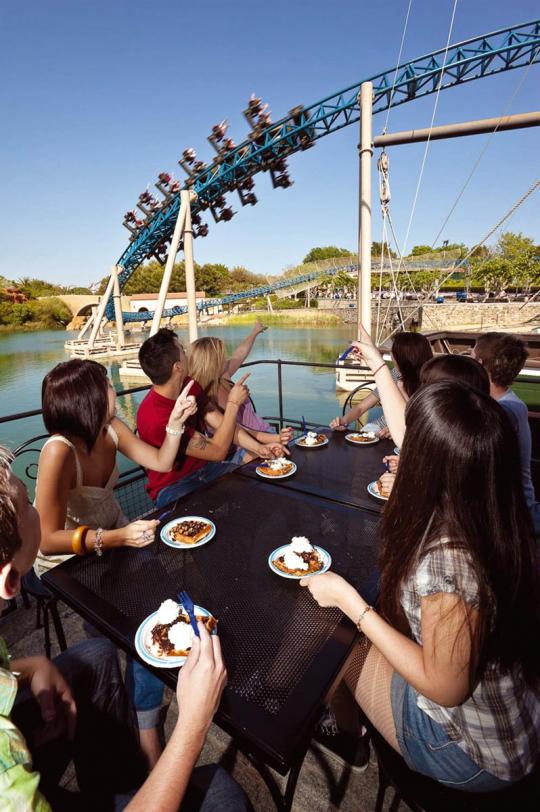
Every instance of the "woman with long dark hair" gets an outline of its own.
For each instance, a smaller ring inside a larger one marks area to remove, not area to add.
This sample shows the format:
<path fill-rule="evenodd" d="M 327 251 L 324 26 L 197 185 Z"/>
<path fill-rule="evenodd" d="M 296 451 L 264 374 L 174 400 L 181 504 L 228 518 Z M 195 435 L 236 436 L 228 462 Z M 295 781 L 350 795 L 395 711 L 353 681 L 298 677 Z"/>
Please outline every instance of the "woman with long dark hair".
<path fill-rule="evenodd" d="M 394 337 L 391 352 L 391 356 L 394 367 L 391 374 L 402 397 L 404 405 L 420 386 L 420 371 L 424 363 L 433 357 L 430 343 L 425 336 L 420 333 L 408 332 L 400 332 Z M 335 430 L 345 431 L 352 422 L 359 419 L 362 415 L 377 406 L 380 400 L 378 389 L 374 389 L 372 393 L 342 416 L 334 419 L 330 422 L 330 427 Z M 368 415 L 369 423 L 374 422 L 377 429 L 384 432 L 387 425 L 385 418 L 380 416 L 373 418 Z"/>
<path fill-rule="evenodd" d="M 348 664 L 345 680 L 363 711 L 387 741 L 403 756 L 409 767 L 453 787 L 469 791 L 495 791 L 511 785 L 531 771 L 540 751 L 540 627 L 538 578 L 533 535 L 520 481 L 519 452 L 512 426 L 502 408 L 491 397 L 459 383 L 441 382 L 422 387 L 407 404 L 405 436 L 393 491 L 383 514 L 380 603 L 375 610 L 340 576 L 331 572 L 302 580 L 321 606 L 339 606 L 365 636 Z"/>

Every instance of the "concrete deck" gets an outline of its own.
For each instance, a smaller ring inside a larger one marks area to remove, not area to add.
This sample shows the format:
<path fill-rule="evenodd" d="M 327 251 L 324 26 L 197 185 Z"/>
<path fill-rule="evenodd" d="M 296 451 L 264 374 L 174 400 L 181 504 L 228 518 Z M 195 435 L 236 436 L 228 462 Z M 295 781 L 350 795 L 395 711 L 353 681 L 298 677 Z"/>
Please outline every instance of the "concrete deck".
<path fill-rule="evenodd" d="M 370 764 L 365 772 L 358 774 L 342 768 L 318 751 L 310 748 L 300 774 L 292 808 L 293 812 L 369 812 L 374 811 L 378 780 L 378 772 L 375 756 L 371 755 Z M 235 777 L 247 793 L 256 812 L 273 812 L 275 806 L 265 784 L 257 772 L 243 755 L 237 752 L 230 737 L 214 724 L 200 758 L 200 764 L 221 762 Z M 24 609 L 19 598 L 19 608 L 0 619 L 0 635 L 6 640 L 11 654 L 17 656 L 43 653 L 43 630 L 36 630 L 36 609 L 33 601 L 30 609 Z M 68 644 L 72 644 L 84 637 L 81 618 L 61 602 L 59 608 Z M 172 692 L 167 691 L 171 700 L 166 726 L 168 734 L 176 722 L 177 714 L 176 700 Z M 67 770 L 63 783 L 67 786 L 76 786 L 76 780 L 72 770 Z M 51 635 L 53 643 L 53 655 L 58 652 L 54 630 L 51 623 Z M 388 791 L 384 811 L 388 810 L 394 793 Z M 408 808 L 402 803 L 398 811 L 403 812 Z M 284 780 L 276 775 L 284 787 Z"/>

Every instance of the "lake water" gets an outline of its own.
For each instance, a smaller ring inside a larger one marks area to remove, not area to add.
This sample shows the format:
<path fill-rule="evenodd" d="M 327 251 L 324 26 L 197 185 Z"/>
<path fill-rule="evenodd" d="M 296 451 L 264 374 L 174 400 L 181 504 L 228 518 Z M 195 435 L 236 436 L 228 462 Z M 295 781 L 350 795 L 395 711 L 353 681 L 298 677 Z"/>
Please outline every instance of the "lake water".
<path fill-rule="evenodd" d="M 63 346 L 65 341 L 75 335 L 62 331 L 37 331 L 39 332 L 0 333 L 0 416 L 40 408 L 42 380 L 45 374 L 57 363 L 68 358 Z M 345 326 L 330 328 L 289 328 L 271 327 L 257 338 L 254 348 L 248 360 L 271 359 L 333 363 L 353 337 L 354 328 Z M 334 370 L 292 367 L 283 370 L 283 391 L 284 413 L 287 417 L 299 419 L 304 415 L 306 420 L 325 423 L 342 411 L 336 395 Z M 276 416 L 279 412 L 277 392 L 277 367 L 273 365 L 252 367 L 249 384 L 258 414 Z M 0 425 L 0 444 L 15 448 L 30 437 L 45 432 L 40 416 Z M 199 336 L 216 335 L 224 340 L 229 354 L 250 333 L 250 327 L 212 327 L 200 327 Z M 130 426 L 134 425 L 137 405 L 144 395 L 136 394 L 119 399 L 119 412 Z M 119 365 L 113 362 L 107 365 L 116 389 L 123 389 L 138 385 L 137 381 L 120 380 L 118 373 Z M 178 329 L 178 334 L 183 343 L 188 344 L 187 330 Z"/>

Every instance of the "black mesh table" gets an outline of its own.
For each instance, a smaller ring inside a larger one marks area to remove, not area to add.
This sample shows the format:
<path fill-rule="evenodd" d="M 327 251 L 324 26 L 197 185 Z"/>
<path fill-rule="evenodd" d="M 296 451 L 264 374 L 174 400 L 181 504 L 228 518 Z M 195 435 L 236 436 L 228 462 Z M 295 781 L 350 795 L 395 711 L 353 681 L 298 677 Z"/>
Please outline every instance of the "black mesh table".
<path fill-rule="evenodd" d="M 158 540 L 142 551 L 128 548 L 107 551 L 101 559 L 94 555 L 83 558 L 74 557 L 44 575 L 44 581 L 52 591 L 128 653 L 135 656 L 134 636 L 140 622 L 167 598 L 175 598 L 180 589 L 186 589 L 195 602 L 211 611 L 219 620 L 219 629 L 229 680 L 215 721 L 232 735 L 236 743 L 258 765 L 268 765 L 289 776 L 287 792 L 280 802 L 283 809 L 290 809 L 295 783 L 323 698 L 339 674 L 357 634 L 354 626 L 335 609 L 321 609 L 299 582 L 278 577 L 266 564 L 270 552 L 296 535 L 303 535 L 332 554 L 333 568 L 362 590 L 372 579 L 376 560 L 378 514 L 231 474 L 184 498 L 171 516 L 202 515 L 214 520 L 218 533 L 207 545 L 190 551 L 175 550 Z M 174 688 L 178 670 L 157 670 L 157 675 Z"/>
<path fill-rule="evenodd" d="M 319 428 L 317 432 L 326 434 L 330 440 L 327 446 L 315 448 L 303 448 L 292 442 L 289 447 L 291 452 L 290 459 L 297 464 L 298 469 L 291 477 L 280 480 L 264 480 L 281 489 L 298 491 L 349 505 L 379 512 L 384 503 L 367 493 L 367 485 L 385 472 L 382 460 L 384 456 L 392 454 L 395 444 L 390 440 L 382 440 L 372 445 L 356 446 L 345 440 L 345 432 L 335 432 Z M 262 481 L 255 470 L 260 460 L 239 467 L 235 474 Z"/>

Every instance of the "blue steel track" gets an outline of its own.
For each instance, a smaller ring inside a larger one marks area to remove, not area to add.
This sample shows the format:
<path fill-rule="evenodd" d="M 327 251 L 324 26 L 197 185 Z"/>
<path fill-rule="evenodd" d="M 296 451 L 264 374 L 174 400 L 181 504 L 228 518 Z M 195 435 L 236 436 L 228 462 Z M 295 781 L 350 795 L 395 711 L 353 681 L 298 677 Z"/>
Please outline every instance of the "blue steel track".
<path fill-rule="evenodd" d="M 295 107 L 290 114 L 271 124 L 255 138 L 246 140 L 219 158 L 190 180 L 189 186 L 197 193 L 198 198 L 191 208 L 193 213 L 204 211 L 219 197 L 236 189 L 242 182 L 260 172 L 267 171 L 275 161 L 311 147 L 317 140 L 359 121 L 358 92 L 363 81 L 372 81 L 374 93 L 373 110 L 374 114 L 436 92 L 439 86 L 442 90 L 540 61 L 540 19 L 450 45 L 444 61 L 445 48 L 402 64 L 381 73 L 368 77 L 353 85 L 308 107 Z M 123 288 L 135 270 L 173 232 L 180 204 L 180 196 L 178 192 L 139 231 L 117 262 L 122 269 L 119 275 L 120 287 Z M 201 305 L 199 309 L 217 304 L 226 304 L 269 293 L 278 288 L 315 278 L 311 273 L 296 279 L 238 293 Z M 129 322 L 148 320 L 153 314 L 123 313 L 124 321 Z M 185 314 L 186 308 L 176 307 L 164 310 L 163 317 Z M 106 309 L 106 318 L 114 321 L 114 304 L 111 296 Z"/>

